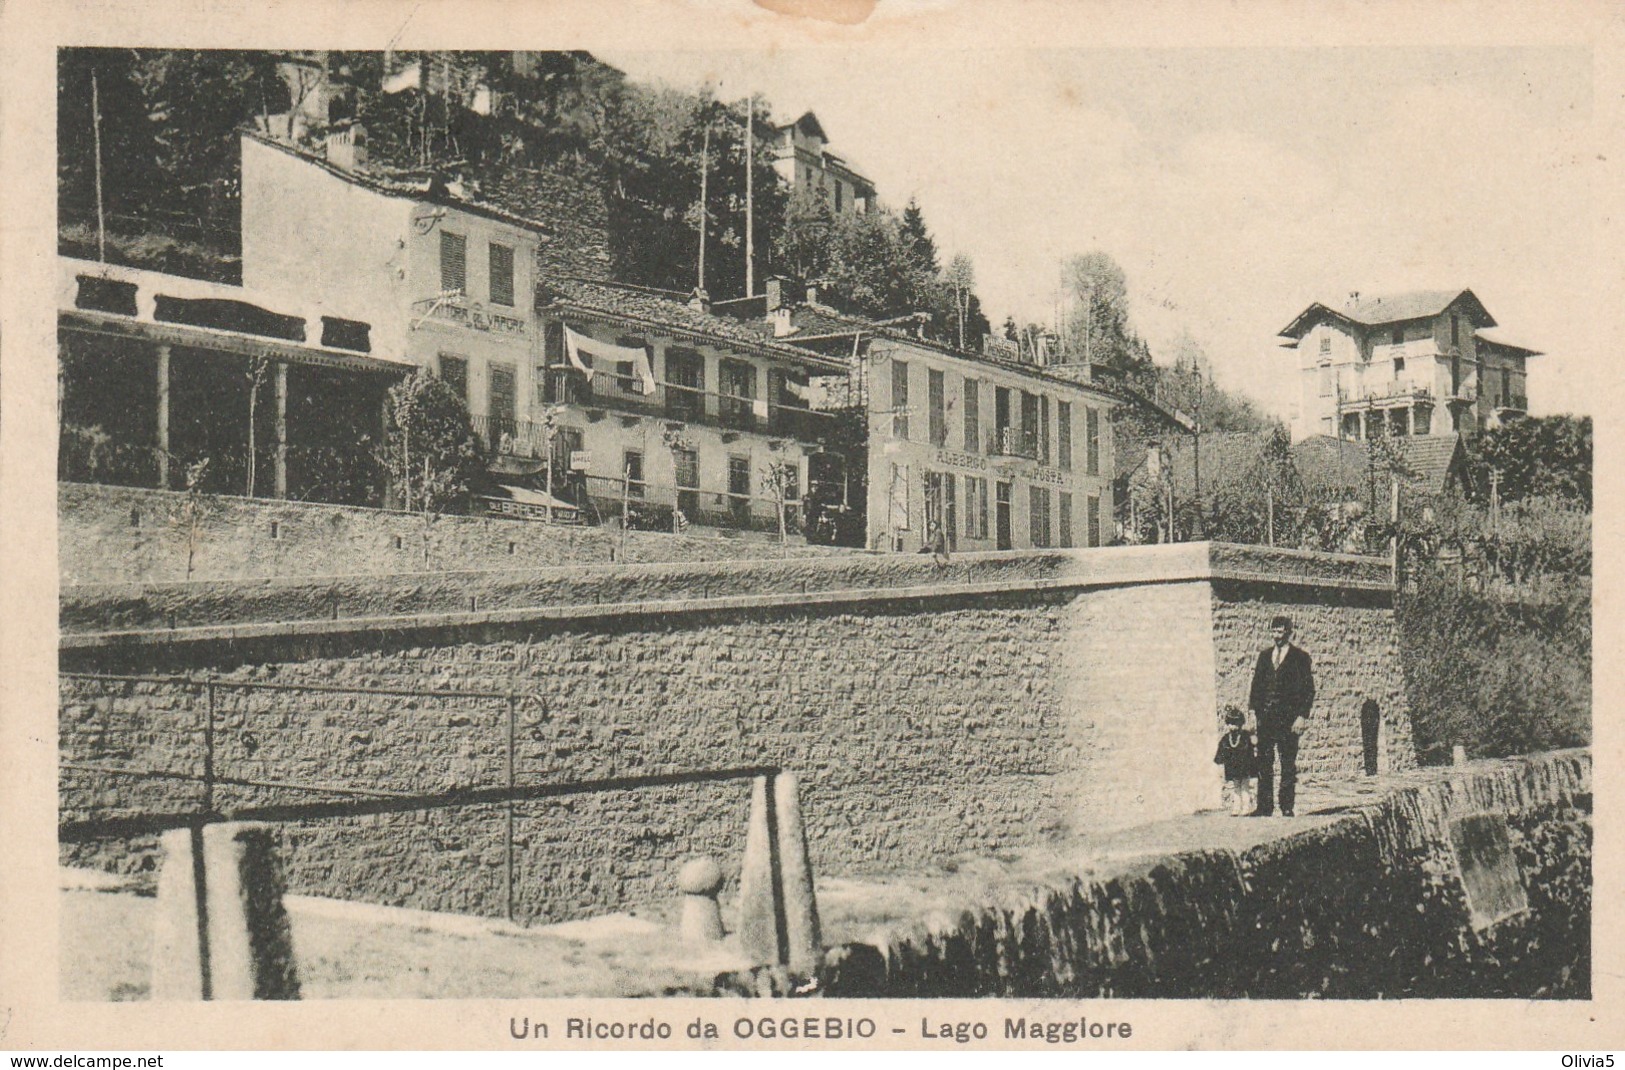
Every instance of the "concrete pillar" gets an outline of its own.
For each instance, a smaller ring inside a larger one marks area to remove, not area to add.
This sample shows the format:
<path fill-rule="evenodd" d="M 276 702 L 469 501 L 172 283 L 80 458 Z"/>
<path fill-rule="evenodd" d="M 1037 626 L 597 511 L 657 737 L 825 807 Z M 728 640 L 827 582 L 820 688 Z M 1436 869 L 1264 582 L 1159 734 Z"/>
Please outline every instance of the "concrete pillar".
<path fill-rule="evenodd" d="M 282 902 L 283 884 L 274 849 L 273 827 L 267 825 L 229 822 L 167 832 L 161 837 L 162 863 L 158 882 L 152 966 L 152 999 L 159 1000 L 297 999 L 299 992 L 289 922 Z"/>
<path fill-rule="evenodd" d="M 171 347 L 161 343 L 156 350 L 156 424 L 155 445 L 157 452 L 158 485 L 160 489 L 170 489 L 170 367 Z"/>
<path fill-rule="evenodd" d="M 739 933 L 741 949 L 754 963 L 772 965 L 787 964 L 797 975 L 812 976 L 822 960 L 821 933 L 795 776 L 783 773 L 755 779 L 744 861 L 741 872 Z"/>
<path fill-rule="evenodd" d="M 720 941 L 724 934 L 717 896 L 723 882 L 722 870 L 710 856 L 689 860 L 679 872 L 679 888 L 683 895 L 680 928 L 681 938 L 686 945 L 705 945 Z"/>
<path fill-rule="evenodd" d="M 821 964 L 823 948 L 809 855 L 799 801 L 797 780 L 793 773 L 780 773 L 775 779 L 776 810 L 782 893 L 788 942 L 788 963 L 793 974 L 813 977 Z"/>
<path fill-rule="evenodd" d="M 740 880 L 738 932 L 741 950 L 755 964 L 777 965 L 781 960 L 777 917 L 775 909 L 773 849 L 768 813 L 769 777 L 756 777 L 752 783 L 752 794 Z"/>
<path fill-rule="evenodd" d="M 274 379 L 275 387 L 275 431 L 276 443 L 274 467 L 275 498 L 287 499 L 287 428 L 288 364 L 284 360 L 275 363 Z"/>

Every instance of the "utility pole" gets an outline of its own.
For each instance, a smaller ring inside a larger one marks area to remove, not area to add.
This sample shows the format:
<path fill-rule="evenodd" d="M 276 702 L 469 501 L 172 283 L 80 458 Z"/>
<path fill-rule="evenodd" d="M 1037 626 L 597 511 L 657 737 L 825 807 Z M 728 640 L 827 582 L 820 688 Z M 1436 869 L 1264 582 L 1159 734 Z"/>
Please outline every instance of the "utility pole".
<path fill-rule="evenodd" d="M 754 237 L 753 214 L 754 114 L 754 93 L 747 100 L 747 111 L 745 125 L 745 293 L 746 298 L 754 296 Z"/>

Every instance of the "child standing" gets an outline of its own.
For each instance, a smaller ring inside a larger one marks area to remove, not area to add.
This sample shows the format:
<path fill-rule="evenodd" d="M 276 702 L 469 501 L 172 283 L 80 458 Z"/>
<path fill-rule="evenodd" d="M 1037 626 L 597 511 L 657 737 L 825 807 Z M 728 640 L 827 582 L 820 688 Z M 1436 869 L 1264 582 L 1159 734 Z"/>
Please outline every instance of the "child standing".
<path fill-rule="evenodd" d="M 1253 778 L 1256 772 L 1256 754 L 1252 735 L 1244 729 L 1245 716 L 1238 707 L 1231 705 L 1225 708 L 1226 732 L 1221 736 L 1214 761 L 1224 769 L 1223 804 L 1229 805 L 1233 816 L 1247 815 L 1253 808 Z"/>

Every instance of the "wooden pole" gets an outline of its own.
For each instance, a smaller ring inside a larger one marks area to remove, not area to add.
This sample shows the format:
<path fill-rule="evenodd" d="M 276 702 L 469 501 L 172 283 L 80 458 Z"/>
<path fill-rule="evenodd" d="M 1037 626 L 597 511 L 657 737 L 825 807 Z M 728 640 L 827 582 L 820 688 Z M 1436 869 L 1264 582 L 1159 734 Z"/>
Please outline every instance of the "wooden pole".
<path fill-rule="evenodd" d="M 280 360 L 275 367 L 275 432 L 276 440 L 274 481 L 275 485 L 275 496 L 279 499 L 286 499 L 288 495 L 288 479 L 287 460 L 288 446 L 287 423 L 288 379 L 288 363 Z"/>
<path fill-rule="evenodd" d="M 1267 526 L 1267 544 L 1273 548 L 1275 544 L 1273 526 L 1274 528 L 1274 509 L 1273 486 L 1266 486 Z"/>
<path fill-rule="evenodd" d="M 156 437 L 158 480 L 159 487 L 166 490 L 170 488 L 170 370 L 171 347 L 165 343 L 157 347 L 157 358 L 156 377 L 157 381 L 156 428 Z"/>
<path fill-rule="evenodd" d="M 623 469 L 623 488 L 621 526 L 618 557 L 624 564 L 626 539 L 629 517 L 630 464 L 624 464 Z"/>
<path fill-rule="evenodd" d="M 747 100 L 745 155 L 745 297 L 754 296 L 754 237 L 753 214 L 754 112 L 754 93 Z"/>
<path fill-rule="evenodd" d="M 103 170 L 100 132 L 99 87 L 96 72 L 92 70 L 93 133 L 95 157 L 95 185 L 98 228 L 97 232 L 98 246 L 98 261 L 106 262 L 105 245 L 105 219 L 103 195 Z"/>
<path fill-rule="evenodd" d="M 710 129 L 709 123 L 704 130 L 702 147 L 701 174 L 698 228 L 698 255 L 697 288 L 702 291 L 705 289 L 705 269 L 706 235 L 708 212 L 708 168 Z"/>

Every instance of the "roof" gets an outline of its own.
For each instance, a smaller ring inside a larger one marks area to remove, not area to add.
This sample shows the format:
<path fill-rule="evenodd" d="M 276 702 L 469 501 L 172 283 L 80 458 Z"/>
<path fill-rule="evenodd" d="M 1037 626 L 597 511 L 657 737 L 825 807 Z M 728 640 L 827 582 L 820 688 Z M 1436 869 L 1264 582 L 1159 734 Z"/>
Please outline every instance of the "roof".
<path fill-rule="evenodd" d="M 1486 343 L 1493 348 L 1520 353 L 1526 357 L 1544 355 L 1543 352 L 1517 344 L 1481 330 L 1475 333 L 1475 338 L 1481 342 Z"/>
<path fill-rule="evenodd" d="M 494 187 L 477 198 L 452 193 L 427 172 L 405 171 L 391 174 L 378 170 L 350 170 L 337 166 L 324 158 L 251 130 L 241 130 L 242 137 L 304 161 L 348 183 L 387 196 L 444 205 L 502 221 L 539 234 L 547 234 L 550 228 L 520 210 L 529 199 L 523 195 L 521 184 L 514 182 Z M 511 207 L 504 204 L 505 199 L 515 202 Z"/>
<path fill-rule="evenodd" d="M 705 343 L 716 344 L 841 370 L 846 368 L 845 362 L 810 349 L 773 339 L 771 325 L 760 321 L 745 321 L 692 308 L 686 298 L 671 292 L 569 276 L 547 275 L 540 282 L 541 297 L 554 312 L 602 319 L 634 328 L 673 334 Z"/>
<path fill-rule="evenodd" d="M 959 350 L 949 345 L 921 338 L 897 326 L 899 322 L 916 320 L 920 314 L 913 314 L 882 321 L 852 315 L 823 304 L 801 304 L 792 309 L 791 322 L 796 331 L 788 338 L 809 340 L 861 334 L 893 340 L 977 363 L 1063 384 L 1117 400 L 1144 400 L 1130 397 L 1127 393 L 1092 381 L 1086 382 L 1049 372 L 1042 366 Z"/>
<path fill-rule="evenodd" d="M 810 110 L 803 113 L 797 120 L 785 126 L 799 128 L 804 132 L 815 136 L 827 142 L 829 139 L 814 113 Z"/>
<path fill-rule="evenodd" d="M 1370 478 L 1369 462 L 1366 442 L 1354 440 L 1340 440 L 1332 436 L 1316 435 L 1294 444 L 1291 448 L 1293 460 L 1306 491 L 1312 495 L 1366 487 Z M 1455 433 L 1440 435 L 1407 436 L 1400 439 L 1409 482 L 1427 494 L 1441 494 L 1447 489 L 1451 472 L 1461 453 L 1461 436 Z"/>
<path fill-rule="evenodd" d="M 1323 318 L 1337 319 L 1363 327 L 1372 327 L 1429 318 L 1440 314 L 1464 299 L 1469 303 L 1472 321 L 1476 327 L 1493 327 L 1497 324 L 1476 296 L 1469 289 L 1419 291 L 1367 297 L 1335 307 L 1319 303 L 1313 303 L 1277 334 L 1284 337 L 1300 338 Z"/>

